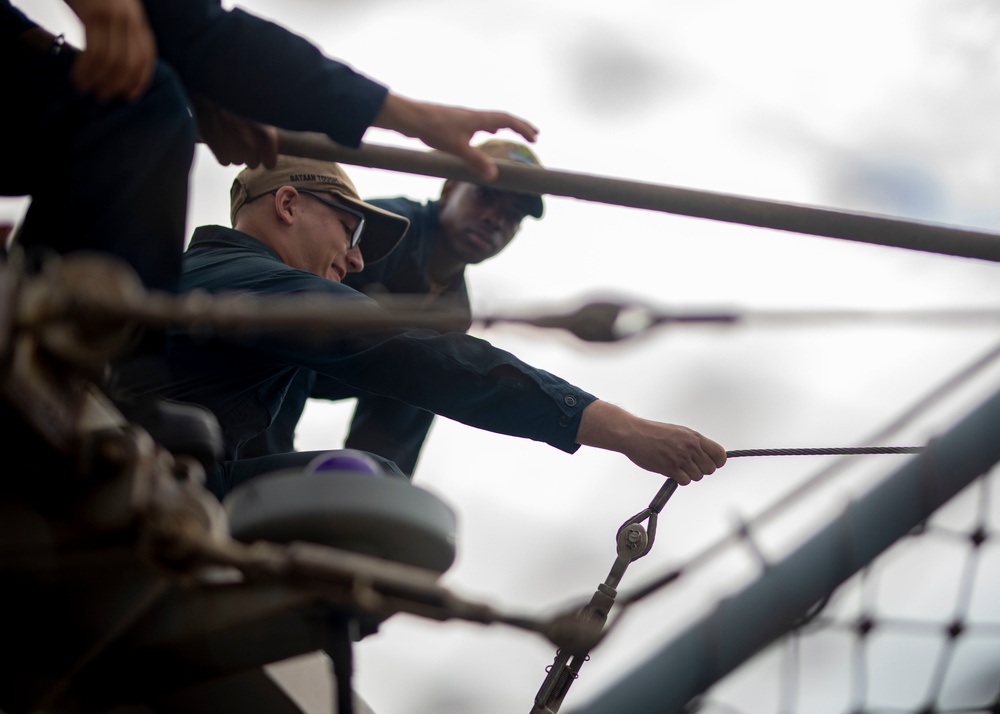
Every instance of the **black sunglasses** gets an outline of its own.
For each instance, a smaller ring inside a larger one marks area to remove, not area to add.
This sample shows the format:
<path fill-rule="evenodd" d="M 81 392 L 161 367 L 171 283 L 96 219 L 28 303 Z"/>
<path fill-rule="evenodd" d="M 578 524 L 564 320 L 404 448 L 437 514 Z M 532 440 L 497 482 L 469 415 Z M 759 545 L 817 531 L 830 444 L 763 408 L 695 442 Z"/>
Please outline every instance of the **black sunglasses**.
<path fill-rule="evenodd" d="M 363 213 L 356 209 L 337 202 L 322 195 L 308 190 L 299 189 L 299 192 L 306 194 L 323 203 L 331 207 L 345 212 L 359 219 L 353 231 L 350 241 L 350 248 L 356 247 L 360 242 L 365 223 L 365 217 Z"/>

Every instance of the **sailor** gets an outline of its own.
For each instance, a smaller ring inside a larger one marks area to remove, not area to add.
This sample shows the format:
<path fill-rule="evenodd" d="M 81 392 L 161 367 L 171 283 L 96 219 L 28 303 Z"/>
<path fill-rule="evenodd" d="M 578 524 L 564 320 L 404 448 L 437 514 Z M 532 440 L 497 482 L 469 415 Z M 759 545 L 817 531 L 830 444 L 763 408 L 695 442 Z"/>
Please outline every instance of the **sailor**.
<path fill-rule="evenodd" d="M 515 238 L 525 217 L 542 218 L 544 206 L 540 195 L 498 190 L 485 185 L 450 179 L 442 183 L 438 199 L 420 202 L 404 197 L 368 199 L 369 203 L 409 218 L 410 225 L 399 246 L 381 261 L 366 261 L 363 269 L 344 276 L 343 283 L 377 299 L 405 298 L 410 309 L 447 311 L 452 315 L 460 315 L 464 331 L 471 326 L 471 309 L 465 267 L 483 262 L 500 254 Z M 353 398 L 357 400 L 345 447 L 373 452 L 393 461 L 407 476 L 412 476 L 435 414 L 389 398 L 350 389 L 337 380 L 301 369 L 286 393 L 278 416 L 264 433 L 244 445 L 241 454 L 247 457 L 294 451 L 295 430 L 308 398 L 335 400 Z M 540 167 L 538 156 L 525 144 L 501 139 L 490 139 L 477 146 L 491 158 Z"/>
<path fill-rule="evenodd" d="M 82 53 L 32 21 L 7 0 L 0 0 L 0 94 L 4 99 L 0 129 L 8 142 L 0 174 L 0 196 L 31 196 L 31 205 L 18 231 L 18 243 L 41 255 L 85 249 L 111 253 L 130 263 L 148 288 L 175 290 L 185 241 L 188 180 L 196 139 L 206 142 L 223 164 L 273 165 L 277 154 L 277 128 L 324 133 L 340 144 L 356 148 L 370 125 L 392 130 L 464 159 L 485 180 L 496 176 L 493 161 L 470 143 L 476 132 L 510 129 L 533 142 L 538 131 L 527 121 L 503 112 L 469 110 L 408 99 L 322 53 L 310 42 L 278 25 L 237 8 L 226 10 L 215 0 L 66 0 L 82 23 L 87 39 Z"/>
<path fill-rule="evenodd" d="M 281 409 L 285 393 L 300 369 L 315 371 L 357 390 L 401 402 L 487 431 L 540 441 L 571 454 L 584 445 L 619 452 L 644 469 L 675 479 L 681 486 L 698 480 L 726 463 L 723 446 L 687 427 L 642 419 L 484 341 L 461 332 L 439 333 L 421 329 L 355 329 L 310 333 L 310 339 L 276 336 L 206 336 L 182 330 L 171 334 L 167 353 L 152 357 L 123 376 L 123 384 L 138 393 L 152 394 L 202 405 L 215 413 L 223 432 L 225 456 L 207 476 L 206 486 L 220 498 L 237 485 L 264 472 L 309 463 L 317 454 L 305 452 L 241 459 L 241 447 L 268 427 Z M 341 282 L 346 275 L 385 258 L 400 241 L 410 221 L 362 200 L 342 167 L 335 163 L 281 156 L 274 168 L 244 169 L 232 185 L 233 227 L 204 226 L 197 229 L 185 254 L 181 285 L 183 290 L 242 291 L 261 297 L 272 295 L 323 295 L 343 301 L 345 308 L 382 313 L 376 302 Z"/>

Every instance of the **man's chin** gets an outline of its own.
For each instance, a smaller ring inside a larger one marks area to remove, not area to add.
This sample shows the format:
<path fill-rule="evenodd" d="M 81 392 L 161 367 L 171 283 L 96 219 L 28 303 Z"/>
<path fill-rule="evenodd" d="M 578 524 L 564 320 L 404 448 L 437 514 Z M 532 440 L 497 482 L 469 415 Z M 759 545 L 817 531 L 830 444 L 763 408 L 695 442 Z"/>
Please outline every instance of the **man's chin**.
<path fill-rule="evenodd" d="M 472 264 L 481 262 L 493 256 L 494 252 L 491 246 L 487 246 L 478 241 L 470 241 L 461 247 L 460 256 L 464 262 Z"/>

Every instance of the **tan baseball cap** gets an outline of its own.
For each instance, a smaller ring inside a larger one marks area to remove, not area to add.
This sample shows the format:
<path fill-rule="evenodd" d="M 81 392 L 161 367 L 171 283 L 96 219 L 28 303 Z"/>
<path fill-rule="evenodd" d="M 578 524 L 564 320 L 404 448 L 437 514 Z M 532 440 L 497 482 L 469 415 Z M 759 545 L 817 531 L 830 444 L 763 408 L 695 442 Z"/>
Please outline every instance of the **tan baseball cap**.
<path fill-rule="evenodd" d="M 476 146 L 489 156 L 493 158 L 542 167 L 539 159 L 531 149 L 522 143 L 499 139 L 490 139 Z M 516 192 L 524 197 L 528 215 L 538 218 L 542 217 L 544 208 L 541 196 L 537 194 Z"/>
<path fill-rule="evenodd" d="M 274 169 L 267 169 L 261 165 L 254 169 L 246 168 L 237 175 L 231 187 L 231 219 L 234 225 L 236 214 L 242 206 L 262 196 L 273 192 L 285 186 L 331 194 L 348 206 L 362 212 L 365 218 L 365 226 L 359 245 L 365 264 L 372 264 L 386 257 L 398 244 L 408 229 L 409 223 L 408 219 L 362 201 L 353 183 L 340 165 L 334 162 L 298 157 L 280 155 Z"/>

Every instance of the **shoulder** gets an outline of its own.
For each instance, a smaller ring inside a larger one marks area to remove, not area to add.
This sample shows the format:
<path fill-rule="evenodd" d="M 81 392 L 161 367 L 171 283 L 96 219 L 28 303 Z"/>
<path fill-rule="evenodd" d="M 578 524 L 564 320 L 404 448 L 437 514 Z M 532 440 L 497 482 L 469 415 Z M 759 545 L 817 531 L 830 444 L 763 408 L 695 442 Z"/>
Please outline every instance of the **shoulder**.
<path fill-rule="evenodd" d="M 270 247 L 245 233 L 220 226 L 204 226 L 197 229 L 184 256 L 182 279 L 182 290 L 203 289 L 211 292 L 226 291 L 244 291 L 268 293 L 316 292 L 336 293 L 347 296 L 358 295 L 357 291 L 309 272 L 288 266 Z"/>
<path fill-rule="evenodd" d="M 427 247 L 419 248 L 432 241 L 437 231 L 438 202 L 434 200 L 429 200 L 423 203 L 406 197 L 364 199 L 369 203 L 383 209 L 405 217 L 410 221 L 409 227 L 397 249 L 392 252 L 386 261 L 382 261 L 378 264 L 396 265 L 404 254 L 408 254 L 415 250 L 423 250 Z"/>
<path fill-rule="evenodd" d="M 391 198 L 385 198 L 365 199 L 366 202 L 388 211 L 402 215 L 410 219 L 412 224 L 416 219 L 424 214 L 428 210 L 430 203 L 423 203 L 404 197 L 395 197 Z"/>

